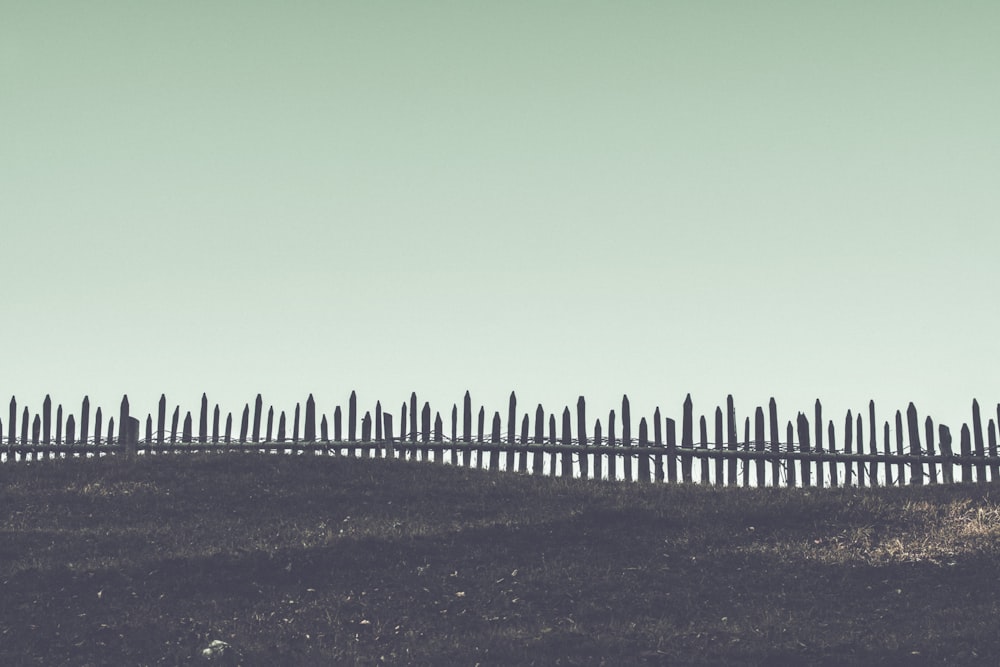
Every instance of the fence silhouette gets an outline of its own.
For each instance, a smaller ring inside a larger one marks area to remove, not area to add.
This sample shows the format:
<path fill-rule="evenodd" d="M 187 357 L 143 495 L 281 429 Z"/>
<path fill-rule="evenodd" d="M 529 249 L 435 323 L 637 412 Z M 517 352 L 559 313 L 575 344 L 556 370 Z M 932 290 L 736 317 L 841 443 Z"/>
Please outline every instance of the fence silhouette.
<path fill-rule="evenodd" d="M 576 432 L 572 433 L 573 415 L 567 405 L 559 418 L 539 404 L 533 412 L 518 413 L 515 392 L 510 395 L 505 429 L 499 412 L 495 412 L 487 432 L 485 408 L 480 407 L 474 421 L 470 392 L 465 392 L 460 434 L 457 403 L 451 408 L 449 437 L 443 430 L 443 418 L 425 402 L 418 415 L 416 393 L 399 407 L 399 435 L 394 432 L 394 416 L 378 402 L 360 418 L 355 391 L 348 400 L 345 434 L 341 405 L 332 410 L 332 435 L 326 414 L 320 416 L 318 433 L 316 405 L 311 394 L 305 402 L 304 416 L 296 403 L 290 432 L 284 410 L 276 418 L 273 405 L 265 412 L 261 395 L 243 407 L 238 433 L 233 433 L 233 414 L 228 412 L 222 427 L 218 403 L 209 417 L 208 397 L 202 396 L 196 432 L 190 410 L 180 421 L 180 406 L 174 406 L 168 426 L 166 396 L 160 395 L 154 428 L 153 414 L 147 414 L 143 438 L 141 421 L 132 415 L 127 396 L 123 397 L 117 414 L 119 429 L 116 434 L 114 415 L 103 426 L 104 413 L 97 407 L 91 432 L 89 398 L 83 398 L 78 421 L 58 405 L 53 419 L 51 398 L 46 395 L 40 414 L 23 407 L 19 418 L 16 398 L 11 398 L 7 422 L 0 421 L 0 450 L 6 462 L 93 455 L 148 455 L 187 451 L 255 451 L 401 458 L 491 469 L 599 479 L 740 486 L 840 486 L 893 485 L 954 482 L 956 465 L 962 482 L 1000 480 L 1000 457 L 997 452 L 997 426 L 1000 422 L 1000 405 L 984 430 L 979 402 L 972 403 L 972 426 L 962 424 L 958 453 L 953 451 L 950 428 L 937 425 L 927 416 L 921 429 L 913 402 L 904 413 L 895 411 L 895 429 L 885 420 L 879 440 L 874 401 L 869 401 L 866 439 L 863 416 L 846 411 L 839 448 L 834 421 L 823 422 L 821 401 L 816 400 L 812 422 L 802 411 L 780 431 L 775 401 L 744 419 L 741 440 L 732 396 L 714 410 L 713 438 L 709 439 L 709 423 L 703 414 L 696 422 L 690 394 L 683 403 L 679 445 L 676 421 L 655 410 L 650 421 L 639 419 L 637 438 L 633 438 L 628 396 L 623 396 L 620 413 L 609 411 L 606 435 L 599 418 L 588 435 L 585 398 L 581 396 L 576 405 Z"/>

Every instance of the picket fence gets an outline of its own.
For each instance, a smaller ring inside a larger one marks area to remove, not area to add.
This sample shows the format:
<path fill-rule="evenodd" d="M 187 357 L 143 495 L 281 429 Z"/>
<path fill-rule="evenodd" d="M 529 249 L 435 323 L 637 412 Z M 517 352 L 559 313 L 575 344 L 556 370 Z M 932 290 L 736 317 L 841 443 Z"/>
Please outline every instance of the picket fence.
<path fill-rule="evenodd" d="M 576 406 L 576 433 L 572 433 L 573 415 L 567 405 L 559 419 L 538 404 L 532 425 L 529 412 L 518 418 L 516 394 L 511 393 L 504 431 L 500 413 L 495 411 L 487 433 L 485 408 L 480 407 L 474 421 L 470 392 L 465 392 L 460 434 L 457 403 L 451 408 L 450 437 L 444 434 L 442 417 L 425 402 L 418 415 L 416 393 L 400 406 L 397 436 L 393 416 L 379 402 L 359 419 L 356 392 L 348 400 L 346 434 L 340 405 L 334 408 L 331 435 L 326 414 L 320 416 L 318 434 L 316 406 L 311 394 L 306 401 L 300 437 L 300 404 L 296 404 L 290 433 L 284 411 L 279 413 L 276 426 L 273 405 L 264 413 L 261 394 L 243 409 L 238 434 L 233 434 L 233 414 L 228 413 L 220 429 L 220 407 L 216 404 L 210 420 L 208 396 L 202 395 L 197 433 L 189 411 L 180 422 L 180 406 L 175 406 L 167 429 L 167 398 L 161 395 L 155 421 L 151 413 L 146 416 L 144 438 L 140 420 L 132 416 L 127 395 L 119 405 L 117 435 L 113 416 L 104 430 L 102 409 L 97 407 L 91 436 L 89 398 L 84 397 L 78 421 L 57 405 L 53 419 L 52 400 L 46 395 L 40 415 L 24 407 L 19 419 L 16 399 L 12 396 L 6 424 L 0 419 L 0 453 L 5 462 L 94 455 L 150 455 L 186 451 L 304 452 L 346 456 L 393 457 L 491 469 L 599 479 L 740 486 L 854 486 L 993 481 L 1000 478 L 1000 458 L 997 451 L 997 426 L 1000 422 L 1000 407 L 984 429 L 978 400 L 972 403 L 972 426 L 962 424 L 958 453 L 953 450 L 950 429 L 925 418 L 922 433 L 913 402 L 904 413 L 895 411 L 895 429 L 885 420 L 879 445 L 874 402 L 869 402 L 866 441 L 861 414 L 846 413 L 839 448 L 834 421 L 824 423 L 819 399 L 812 422 L 802 412 L 786 423 L 782 442 L 775 399 L 770 400 L 766 417 L 762 406 L 744 420 L 741 440 L 732 396 L 714 411 L 713 438 L 709 439 L 709 423 L 704 415 L 696 423 L 689 394 L 682 407 L 680 444 L 677 440 L 676 421 L 655 411 L 650 421 L 639 419 L 637 438 L 633 438 L 628 396 L 623 396 L 620 413 L 609 411 L 606 436 L 599 418 L 588 436 L 585 399 L 581 395 Z"/>

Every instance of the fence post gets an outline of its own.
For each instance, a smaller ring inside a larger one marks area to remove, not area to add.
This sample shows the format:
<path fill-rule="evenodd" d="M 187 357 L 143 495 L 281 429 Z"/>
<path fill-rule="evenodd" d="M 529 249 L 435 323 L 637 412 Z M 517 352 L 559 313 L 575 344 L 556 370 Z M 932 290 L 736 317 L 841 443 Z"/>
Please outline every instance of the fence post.
<path fill-rule="evenodd" d="M 562 416 L 562 444 L 568 447 L 572 445 L 571 428 L 571 414 L 567 405 Z M 561 475 L 564 477 L 573 477 L 573 469 L 572 452 L 566 451 L 561 453 L 561 462 L 562 466 Z"/>
<path fill-rule="evenodd" d="M 231 443 L 232 429 L 233 420 L 232 417 L 232 413 L 228 411 L 225 426 L 225 430 L 224 439 L 226 444 Z"/>
<path fill-rule="evenodd" d="M 961 431 L 960 449 L 960 453 L 962 457 L 970 457 L 971 453 L 970 432 L 967 424 L 963 424 Z M 972 482 L 972 466 L 968 458 L 964 458 L 961 464 L 962 478 L 962 482 Z"/>
<path fill-rule="evenodd" d="M 526 412 L 523 416 L 521 426 L 520 443 L 523 447 L 527 445 L 529 441 L 528 437 L 529 431 L 529 416 Z M 527 472 L 527 450 L 522 448 L 517 459 L 517 470 L 520 472 Z"/>
<path fill-rule="evenodd" d="M 417 440 L 417 397 L 415 392 L 411 392 L 409 408 L 409 424 L 410 426 L 409 439 L 411 443 L 415 443 Z M 415 458 L 416 452 L 415 449 L 410 450 Z M 401 438 L 403 427 L 401 424 Z"/>
<path fill-rule="evenodd" d="M 482 446 L 484 442 L 485 416 L 485 407 L 481 405 L 477 418 L 477 442 L 479 446 L 477 449 L 477 461 L 480 469 L 487 469 L 485 451 Z"/>
<path fill-rule="evenodd" d="M 700 434 L 700 449 L 708 449 L 708 433 L 707 420 L 705 416 L 701 415 L 699 420 Z M 700 483 L 707 485 L 710 483 L 710 458 L 707 456 L 701 456 L 701 476 Z"/>
<path fill-rule="evenodd" d="M 208 440 L 208 404 L 207 395 L 203 393 L 201 400 L 199 419 L 199 428 L 198 443 L 205 444 Z"/>
<path fill-rule="evenodd" d="M 758 406 L 755 412 L 754 432 L 755 444 L 755 451 L 761 453 L 765 450 L 764 439 L 765 427 L 762 407 Z M 765 487 L 765 475 L 766 463 L 763 458 L 757 458 L 755 462 L 756 476 L 756 483 L 757 487 Z"/>
<path fill-rule="evenodd" d="M 253 442 L 260 442 L 260 430 L 263 404 L 261 394 L 258 392 L 255 401 L 252 436 Z M 241 442 L 245 442 L 246 438 L 245 433 L 241 437 Z M 247 404 L 247 410 L 250 408 Z"/>
<path fill-rule="evenodd" d="M 860 411 L 856 416 L 856 424 L 857 450 L 858 454 L 864 454 L 863 420 Z M 864 461 L 859 461 L 857 474 L 858 478 L 858 487 L 865 487 L 865 475 L 867 466 L 866 466 Z"/>
<path fill-rule="evenodd" d="M 490 443 L 497 447 L 490 450 L 489 467 L 491 471 L 499 470 L 500 454 L 499 446 L 501 437 L 501 419 L 499 411 L 495 411 L 492 422 L 491 436 Z"/>
<path fill-rule="evenodd" d="M 538 404 L 536 409 L 534 431 L 534 444 L 544 444 L 544 412 L 542 404 Z M 544 460 L 541 452 L 534 452 L 532 455 L 532 475 L 539 475 L 544 473 Z"/>
<path fill-rule="evenodd" d="M 586 431 L 586 419 L 585 414 L 586 410 L 585 399 L 582 395 L 578 397 L 577 408 L 577 439 L 580 446 L 584 447 L 588 446 Z M 589 470 L 589 454 L 585 451 L 581 451 L 579 458 L 579 464 L 581 475 L 581 479 L 589 479 L 590 475 Z"/>
<path fill-rule="evenodd" d="M 787 486 L 791 487 L 795 487 L 797 482 L 796 468 L 794 459 L 790 458 L 786 458 Z M 787 453 L 793 453 L 795 450 L 795 431 L 791 420 L 788 420 L 786 428 Z"/>
<path fill-rule="evenodd" d="M 910 454 L 913 456 L 922 456 L 918 420 L 915 406 L 913 402 L 910 402 L 907 408 L 907 422 Z M 915 459 L 911 464 L 910 484 L 915 485 L 923 485 L 923 467 L 921 461 Z"/>
<path fill-rule="evenodd" d="M 43 445 L 49 445 L 51 441 L 51 397 L 47 394 L 43 400 L 42 423 L 43 432 L 42 433 L 43 437 L 42 441 Z"/>
<path fill-rule="evenodd" d="M 730 393 L 727 397 L 727 423 L 728 449 L 734 451 L 737 449 L 737 430 L 733 397 Z M 735 455 L 731 455 L 728 460 L 727 471 L 727 483 L 733 486 L 738 486 L 737 475 L 737 459 Z"/>
<path fill-rule="evenodd" d="M 623 395 L 621 412 L 622 432 L 623 462 L 626 481 L 633 481 L 633 456 L 628 449 L 632 446 L 630 424 L 630 403 L 627 395 Z"/>
<path fill-rule="evenodd" d="M 8 432 L 8 448 L 9 450 L 14 447 L 16 440 L 16 426 L 17 422 L 16 399 L 13 395 L 10 400 L 9 409 Z"/>
<path fill-rule="evenodd" d="M 349 400 L 348 427 L 348 439 L 351 443 L 356 441 L 357 408 L 356 392 L 352 390 Z"/>
<path fill-rule="evenodd" d="M 246 443 L 248 434 L 249 422 L 249 404 L 246 404 L 242 413 L 239 440 L 240 443 Z M 259 424 L 257 434 L 259 436 Z M 254 441 L 259 441 L 259 437 Z"/>
<path fill-rule="evenodd" d="M 797 416 L 797 431 L 800 444 L 800 451 L 804 453 L 810 452 L 810 438 L 807 417 L 800 411 Z M 802 484 L 805 488 L 811 486 L 811 463 L 808 458 L 804 458 L 800 461 L 801 465 Z"/>
<path fill-rule="evenodd" d="M 994 421 L 991 418 L 988 422 L 987 432 L 989 449 L 989 455 L 992 459 L 990 465 L 990 477 L 991 481 L 996 481 L 1000 475 L 1000 465 L 997 461 L 997 440 L 996 429 Z"/>
<path fill-rule="evenodd" d="M 556 429 L 556 423 L 555 414 L 553 413 L 549 415 L 549 436 L 548 440 L 549 444 L 553 445 L 557 444 Z M 556 473 L 556 462 L 558 458 L 556 452 L 549 455 L 549 476 L 554 477 Z"/>
<path fill-rule="evenodd" d="M 824 452 L 823 433 L 823 427 L 822 408 L 820 400 L 817 398 L 814 405 L 815 415 L 814 427 L 815 431 L 815 445 L 812 449 L 818 453 Z M 817 487 L 822 488 L 825 482 L 822 458 L 816 459 Z"/>
<path fill-rule="evenodd" d="M 214 408 L 213 415 L 212 438 L 213 445 L 219 442 L 220 430 L 220 408 L 217 403 Z"/>
<path fill-rule="evenodd" d="M 901 412 L 897 409 L 895 416 L 896 438 L 896 452 L 899 457 L 905 455 L 903 440 L 903 429 Z M 905 473 L 906 465 L 904 461 L 900 460 L 897 465 L 897 474 L 900 486 L 906 486 Z"/>
<path fill-rule="evenodd" d="M 944 483 L 948 484 L 953 483 L 953 466 L 952 459 L 953 455 L 952 446 L 952 439 L 949 428 L 941 423 L 938 428 L 940 447 L 944 461 L 942 465 L 942 476 Z"/>
<path fill-rule="evenodd" d="M 608 479 L 613 481 L 617 479 L 617 452 L 613 449 L 609 452 L 608 459 Z M 608 424 L 608 446 L 612 448 L 616 446 L 615 425 L 615 414 L 614 410 L 610 410 Z"/>
<path fill-rule="evenodd" d="M 848 409 L 845 420 L 845 454 L 852 454 L 853 440 L 853 419 L 851 410 Z M 845 466 L 845 486 L 850 487 L 854 463 L 848 461 Z"/>
<path fill-rule="evenodd" d="M 307 397 L 305 418 L 304 439 L 307 442 L 315 442 L 316 438 L 316 429 L 315 425 L 316 421 L 315 403 L 313 395 L 310 393 Z"/>
<path fill-rule="evenodd" d="M 984 482 L 986 476 L 984 440 L 979 402 L 974 398 L 972 407 L 973 415 L 973 433 L 975 449 L 975 456 L 979 459 L 976 464 L 976 482 Z"/>
<path fill-rule="evenodd" d="M 603 465 L 604 455 L 600 453 L 594 453 L 594 467 L 593 478 L 599 480 L 603 479 Z M 602 443 L 602 434 L 600 421 L 598 417 L 595 422 L 593 443 L 595 447 L 600 447 Z"/>
<path fill-rule="evenodd" d="M 835 429 L 833 421 L 829 419 L 828 426 L 828 439 L 829 441 L 828 450 L 831 454 L 830 465 L 829 465 L 831 480 L 831 486 L 836 488 L 839 484 L 839 474 L 837 468 L 837 462 L 835 456 L 836 451 L 835 436 Z"/>
<path fill-rule="evenodd" d="M 652 459 L 653 465 L 654 481 L 659 483 L 665 481 L 665 462 L 663 434 L 663 419 L 658 405 L 654 411 L 654 446 L 660 451 L 654 456 L 648 456 Z"/>
<path fill-rule="evenodd" d="M 682 482 L 689 483 L 693 482 L 692 467 L 692 456 L 684 450 L 693 449 L 693 406 L 690 393 L 688 393 L 683 404 L 681 448 L 682 449 L 681 460 Z"/>
<path fill-rule="evenodd" d="M 715 450 L 721 452 L 725 446 L 725 441 L 723 421 L 723 415 L 721 406 L 717 406 L 715 413 L 714 425 L 715 427 Z M 715 472 L 714 485 L 719 486 L 725 485 L 725 460 L 721 455 L 715 458 Z M 668 459 L 668 467 L 670 464 L 670 459 Z"/>
<path fill-rule="evenodd" d="M 638 457 L 638 481 L 645 483 L 650 483 L 649 455 L 645 453 L 640 453 Z M 645 417 L 641 417 L 639 424 L 639 428 L 638 447 L 645 448 L 649 447 L 648 430 L 648 426 Z"/>
<path fill-rule="evenodd" d="M 934 434 L 933 420 L 928 416 L 925 420 L 925 434 L 929 456 L 933 457 L 935 455 Z M 937 463 L 931 462 L 929 466 L 930 483 L 935 485 L 938 481 L 937 476 Z"/>

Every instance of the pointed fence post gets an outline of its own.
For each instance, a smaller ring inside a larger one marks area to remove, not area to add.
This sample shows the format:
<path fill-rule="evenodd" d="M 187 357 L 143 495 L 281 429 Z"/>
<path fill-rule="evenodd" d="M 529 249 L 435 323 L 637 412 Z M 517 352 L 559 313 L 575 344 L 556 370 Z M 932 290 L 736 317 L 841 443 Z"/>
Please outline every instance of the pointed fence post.
<path fill-rule="evenodd" d="M 633 481 L 633 461 L 634 457 L 629 450 L 632 446 L 631 431 L 630 408 L 630 403 L 627 395 L 623 395 L 621 412 L 623 456 L 625 477 L 626 481 Z"/>
<path fill-rule="evenodd" d="M 660 483 L 665 480 L 665 464 L 666 460 L 663 436 L 663 418 L 658 405 L 654 411 L 654 429 L 653 444 L 654 448 L 658 450 L 657 454 L 648 456 L 652 462 L 653 472 L 653 478 L 655 482 Z"/>
<path fill-rule="evenodd" d="M 797 416 L 797 429 L 801 452 L 806 453 L 810 452 L 810 445 L 809 426 L 807 418 L 803 413 L 799 412 Z M 811 486 L 811 462 L 806 458 L 801 459 L 801 473 L 803 486 L 807 487 Z"/>
<path fill-rule="evenodd" d="M 8 448 L 13 448 L 16 442 L 17 410 L 16 399 L 12 395 L 9 405 L 8 432 Z"/>
<path fill-rule="evenodd" d="M 988 423 L 987 431 L 989 448 L 988 452 L 991 459 L 990 466 L 990 477 L 991 481 L 996 481 L 1000 475 L 1000 464 L 997 459 L 997 435 L 994 421 L 991 418 Z"/>
<path fill-rule="evenodd" d="M 603 479 L 603 470 L 604 454 L 595 451 L 594 458 L 594 462 L 593 479 L 599 480 Z M 602 433 L 600 420 L 595 418 L 593 445 L 596 447 L 601 447 L 602 443 Z"/>
<path fill-rule="evenodd" d="M 897 410 L 895 415 L 896 447 L 896 455 L 900 457 L 905 456 L 902 419 L 901 411 Z M 906 463 L 900 458 L 897 464 L 897 471 L 898 481 L 900 486 L 905 486 L 906 482 L 905 477 Z"/>
<path fill-rule="evenodd" d="M 925 434 L 927 445 L 928 456 L 935 457 L 934 426 L 932 419 L 928 416 L 925 420 Z M 938 484 L 938 474 L 937 476 L 938 463 L 932 461 L 928 466 L 930 479 L 929 480 L 931 484 Z"/>
<path fill-rule="evenodd" d="M 977 457 L 976 468 L 976 482 L 982 482 L 986 481 L 985 453 L 982 422 L 979 403 L 974 398 L 972 407 L 973 415 L 973 434 L 975 449 L 973 454 Z"/>
<path fill-rule="evenodd" d="M 830 473 L 831 487 L 835 487 L 839 486 L 839 473 L 835 456 L 836 449 L 835 438 L 835 429 L 832 419 L 828 423 L 828 442 L 829 440 L 828 450 L 831 454 L 830 463 Z"/>
<path fill-rule="evenodd" d="M 246 404 L 242 413 L 239 437 L 239 443 L 246 443 L 247 439 L 249 424 L 249 404 Z M 254 441 L 259 443 L 259 423 L 258 426 L 258 438 Z"/>
<path fill-rule="evenodd" d="M 586 412 L 585 399 L 582 395 L 578 397 L 577 408 L 577 436 L 578 444 L 582 447 L 588 446 L 586 431 Z M 580 475 L 581 479 L 589 479 L 589 455 L 585 450 L 580 452 L 579 457 L 579 461 Z"/>
<path fill-rule="evenodd" d="M 224 439 L 226 444 L 230 444 L 231 442 L 233 420 L 231 412 L 228 412 L 225 424 L 225 430 Z"/>
<path fill-rule="evenodd" d="M 481 406 L 477 416 L 477 444 L 480 446 L 476 448 L 477 456 L 477 461 L 480 469 L 486 469 L 486 457 L 484 448 L 482 446 L 484 442 L 485 418 L 485 407 Z"/>
<path fill-rule="evenodd" d="M 253 442 L 260 442 L 260 432 L 263 407 L 262 397 L 260 393 L 258 393 L 255 400 L 253 418 L 253 423 L 251 435 Z M 246 442 L 246 435 L 244 432 L 241 436 L 241 442 Z M 247 405 L 247 410 L 250 408 Z"/>
<path fill-rule="evenodd" d="M 119 423 L 121 432 L 119 436 L 119 442 L 118 444 L 120 449 L 125 449 L 128 443 L 130 431 L 130 408 L 127 395 L 123 395 L 120 407 Z M 109 435 L 109 445 L 111 438 Z"/>
<path fill-rule="evenodd" d="M 316 417 L 315 402 L 312 394 L 310 393 L 307 397 L 305 418 L 304 441 L 308 442 L 315 442 L 316 438 Z"/>
<path fill-rule="evenodd" d="M 548 442 L 551 446 L 557 444 L 556 431 L 556 424 L 555 413 L 549 415 L 549 433 Z M 551 477 L 555 477 L 556 473 L 556 463 L 558 458 L 557 453 L 554 452 L 549 455 L 549 470 L 548 475 Z"/>
<path fill-rule="evenodd" d="M 562 417 L 562 444 L 568 448 L 572 445 L 571 426 L 571 414 L 567 405 L 564 409 Z M 561 453 L 561 475 L 565 477 L 573 478 L 573 465 L 572 452 L 565 451 Z"/>
<path fill-rule="evenodd" d="M 779 426 L 775 399 L 772 396 L 769 401 L 769 413 L 770 449 L 773 456 L 771 463 L 772 486 L 776 487 L 780 485 L 781 468 L 779 434 Z"/>
<path fill-rule="evenodd" d="M 953 472 L 953 462 L 952 439 L 949 428 L 941 423 L 938 428 L 940 447 L 944 460 L 942 466 L 942 473 L 943 483 L 950 484 L 954 482 Z"/>
<path fill-rule="evenodd" d="M 608 458 L 608 479 L 613 481 L 617 480 L 617 463 L 618 455 L 616 450 L 612 449 L 609 453 Z M 614 410 L 610 410 L 608 422 L 608 446 L 612 448 L 616 447 L 616 438 L 615 429 L 616 423 Z"/>
<path fill-rule="evenodd" d="M 529 415 L 524 413 L 521 425 L 520 443 L 521 447 L 517 460 L 517 470 L 520 472 L 527 472 L 527 459 L 528 455 L 527 448 L 529 441 L 528 435 L 529 433 Z"/>
<path fill-rule="evenodd" d="M 845 419 L 844 435 L 845 443 L 845 454 L 850 455 L 853 450 L 853 423 L 852 412 L 848 408 Z M 850 487 L 851 485 L 853 469 L 853 463 L 849 459 L 845 465 L 845 486 Z"/>
<path fill-rule="evenodd" d="M 860 412 L 856 416 L 857 453 L 864 454 L 863 420 Z M 866 483 L 866 465 L 864 461 L 858 461 L 858 487 L 864 487 Z M 869 474 L 869 481 L 872 475 Z"/>
<path fill-rule="evenodd" d="M 762 406 L 758 406 L 755 411 L 754 430 L 754 439 L 755 451 L 762 455 L 765 448 L 764 437 L 765 426 Z M 762 457 L 755 460 L 756 480 L 756 486 L 759 488 L 766 486 L 765 477 L 766 463 Z"/>
<path fill-rule="evenodd" d="M 47 394 L 44 399 L 43 403 L 42 420 L 42 445 L 49 445 L 51 441 L 51 397 Z"/>
<path fill-rule="evenodd" d="M 489 470 L 494 471 L 499 470 L 500 460 L 500 453 L 499 446 L 501 438 L 501 419 L 500 414 L 497 410 L 493 416 L 490 443 L 495 447 L 491 449 L 489 459 Z"/>
<path fill-rule="evenodd" d="M 715 457 L 714 466 L 715 472 L 714 485 L 719 486 L 724 486 L 726 482 L 725 473 L 725 460 L 721 453 L 725 447 L 724 442 L 725 442 L 723 420 L 723 415 L 721 406 L 717 406 L 715 413 L 714 426 L 715 434 L 714 443 L 716 452 L 717 450 L 721 454 Z"/>
<path fill-rule="evenodd" d="M 431 409 L 428 402 L 425 402 L 421 412 L 421 442 L 425 444 L 431 442 Z M 426 446 L 421 449 L 421 459 L 425 461 L 428 459 L 428 450 Z"/>
<path fill-rule="evenodd" d="M 681 448 L 682 450 L 681 461 L 682 481 L 687 484 L 692 483 L 693 479 L 692 470 L 692 456 L 685 451 L 693 449 L 693 406 L 690 393 L 688 393 L 683 404 Z"/>
<path fill-rule="evenodd" d="M 913 402 L 910 402 L 907 409 L 907 418 L 908 434 L 911 456 L 917 457 L 922 456 L 920 440 L 919 427 L 916 409 Z M 911 464 L 910 484 L 915 485 L 923 485 L 923 468 L 921 460 L 914 460 Z"/>
<path fill-rule="evenodd" d="M 795 460 L 792 458 L 786 458 L 786 472 L 787 478 L 786 483 L 788 487 L 794 488 L 797 484 L 797 480 Z M 786 427 L 787 453 L 792 455 L 795 451 L 795 429 L 791 421 L 789 420 Z"/>
<path fill-rule="evenodd" d="M 415 392 L 411 392 L 409 408 L 409 421 L 410 427 L 409 438 L 410 442 L 415 443 L 417 440 L 417 397 Z M 401 439 L 403 426 L 401 424 Z M 415 449 L 412 450 L 415 454 Z"/>
<path fill-rule="evenodd" d="M 100 445 L 102 441 L 102 424 L 103 418 L 102 409 L 99 405 L 95 411 L 94 434 L 94 445 Z M 27 408 L 25 408 L 24 415 L 24 424 L 25 430 L 22 442 L 26 441 L 27 413 Z"/>
<path fill-rule="evenodd" d="M 710 479 L 711 464 L 710 457 L 703 455 L 701 458 L 701 470 L 700 483 L 706 485 L 710 484 L 711 478 Z M 699 420 L 700 434 L 700 443 L 699 448 L 707 451 L 708 439 L 708 428 L 706 416 L 701 415 Z"/>
<path fill-rule="evenodd" d="M 730 393 L 727 397 L 727 423 L 728 449 L 734 452 L 737 450 L 737 429 L 733 396 Z M 730 455 L 727 464 L 727 483 L 733 486 L 737 486 L 737 457 L 734 455 Z"/>
<path fill-rule="evenodd" d="M 204 392 L 201 399 L 201 403 L 199 419 L 198 443 L 205 444 L 208 440 L 208 403 L 207 396 Z"/>
<path fill-rule="evenodd" d="M 972 482 L 972 465 L 969 459 L 972 454 L 969 428 L 967 424 L 963 424 L 961 431 L 960 450 L 960 455 L 964 458 L 961 464 L 962 482 Z"/>
<path fill-rule="evenodd" d="M 649 455 L 641 452 L 638 456 L 637 477 L 639 482 L 646 483 L 650 483 L 650 476 Z M 639 428 L 638 447 L 644 449 L 649 447 L 648 426 L 646 419 L 642 417 L 639 423 Z"/>
<path fill-rule="evenodd" d="M 357 403 L 356 392 L 352 390 L 349 400 L 348 429 L 348 439 L 351 443 L 356 441 L 357 408 Z"/>
<path fill-rule="evenodd" d="M 543 406 L 540 404 L 536 407 L 533 444 L 544 444 L 544 413 Z M 534 452 L 532 455 L 532 475 L 540 475 L 544 473 L 544 459 L 541 452 Z"/>

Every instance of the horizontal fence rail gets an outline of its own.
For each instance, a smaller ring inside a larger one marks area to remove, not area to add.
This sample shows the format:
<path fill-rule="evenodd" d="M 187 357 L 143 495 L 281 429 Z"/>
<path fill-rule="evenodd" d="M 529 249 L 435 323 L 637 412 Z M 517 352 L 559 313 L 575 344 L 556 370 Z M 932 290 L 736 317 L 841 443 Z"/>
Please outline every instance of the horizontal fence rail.
<path fill-rule="evenodd" d="M 994 481 L 1000 478 L 997 432 L 1000 412 L 984 426 L 978 401 L 972 403 L 972 425 L 962 424 L 957 449 L 948 426 L 935 425 L 929 416 L 920 424 L 913 403 L 877 429 L 874 402 L 869 402 L 867 419 L 848 410 L 839 437 L 833 421 L 823 422 L 821 401 L 815 401 L 813 421 L 800 412 L 780 430 L 775 400 L 744 419 L 740 435 L 732 395 L 712 412 L 712 439 L 707 416 L 695 417 L 690 394 L 682 406 L 679 443 L 677 420 L 662 417 L 658 407 L 650 419 L 640 418 L 633 438 L 629 399 L 623 395 L 620 413 L 610 410 L 605 427 L 599 418 L 588 435 L 585 398 L 578 398 L 575 418 L 567 405 L 560 414 L 546 413 L 541 404 L 530 412 L 518 413 L 516 394 L 511 393 L 505 421 L 495 411 L 487 429 L 485 408 L 480 407 L 474 419 L 470 392 L 465 393 L 460 421 L 458 403 L 450 409 L 450 431 L 445 434 L 443 417 L 425 402 L 419 411 L 415 392 L 399 409 L 398 420 L 378 402 L 359 418 L 356 392 L 351 392 L 346 411 L 337 405 L 329 418 L 318 414 L 312 395 L 294 409 L 290 425 L 286 412 L 266 408 L 259 393 L 252 408 L 247 402 L 236 427 L 231 412 L 223 419 L 218 404 L 210 413 L 207 395 L 202 396 L 196 427 L 191 411 L 181 416 L 179 405 L 168 415 L 165 395 L 160 398 L 156 415 L 147 414 L 144 423 L 133 416 L 126 395 L 115 414 L 106 419 L 101 407 L 95 410 L 92 423 L 89 399 L 84 397 L 78 419 L 57 406 L 54 415 L 50 396 L 46 396 L 40 413 L 33 413 L 11 397 L 7 421 L 0 420 L 0 459 L 8 463 L 67 457 L 119 455 L 130 456 L 209 451 L 231 451 L 399 458 L 497 470 L 598 479 L 739 486 L 852 486 Z"/>

